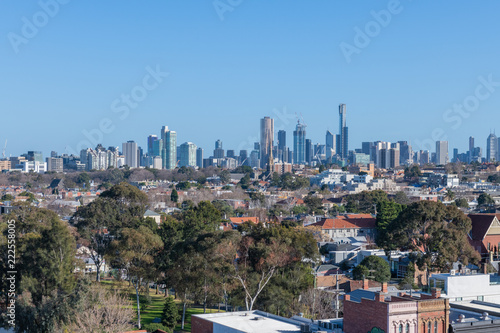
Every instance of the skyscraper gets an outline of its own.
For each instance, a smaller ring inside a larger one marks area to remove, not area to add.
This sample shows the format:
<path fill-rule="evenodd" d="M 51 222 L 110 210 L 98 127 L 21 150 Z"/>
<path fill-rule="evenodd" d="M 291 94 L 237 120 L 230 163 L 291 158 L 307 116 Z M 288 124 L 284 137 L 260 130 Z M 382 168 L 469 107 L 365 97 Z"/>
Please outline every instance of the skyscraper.
<path fill-rule="evenodd" d="M 498 161 L 498 140 L 497 136 L 493 133 L 492 133 L 488 136 L 487 141 L 487 145 L 486 158 L 488 162 Z"/>
<path fill-rule="evenodd" d="M 345 158 L 347 158 L 348 152 L 348 128 L 346 124 L 346 105 L 344 104 L 340 104 L 339 107 L 339 131 L 337 145 L 337 153 L 340 157 Z"/>
<path fill-rule="evenodd" d="M 197 148 L 196 153 L 196 164 L 199 168 L 203 168 L 203 149 L 201 148 Z"/>
<path fill-rule="evenodd" d="M 449 162 L 448 151 L 448 141 L 436 141 L 436 159 L 435 161 L 436 165 L 444 165 L 448 163 Z"/>
<path fill-rule="evenodd" d="M 225 154 L 224 153 L 223 145 L 221 140 L 217 140 L 215 143 L 215 147 L 213 155 L 214 158 L 220 159 L 224 158 Z"/>
<path fill-rule="evenodd" d="M 287 155 L 288 155 L 286 150 L 286 132 L 285 130 L 282 130 L 278 131 L 278 152 L 277 156 L 280 161 L 284 162 L 288 162 Z"/>
<path fill-rule="evenodd" d="M 310 165 L 312 163 L 313 155 L 313 147 L 312 142 L 310 139 L 306 139 L 305 142 L 305 162 Z"/>
<path fill-rule="evenodd" d="M 126 141 L 128 142 L 122 144 L 122 151 L 125 157 L 125 165 L 127 165 L 131 168 L 137 168 L 138 166 L 138 149 L 137 145 L 138 144 L 133 141 Z"/>
<path fill-rule="evenodd" d="M 305 130 L 306 126 L 298 121 L 297 126 L 296 124 L 296 129 L 293 133 L 294 141 L 294 163 L 297 164 L 302 164 L 306 162 L 305 149 L 305 140 L 306 132 Z"/>
<path fill-rule="evenodd" d="M 163 126 L 161 131 L 162 141 L 163 139 L 162 159 L 163 165 L 162 165 L 164 169 L 175 169 L 177 162 L 177 136 L 175 131 L 169 130 L 167 126 Z"/>
<path fill-rule="evenodd" d="M 193 167 L 197 165 L 197 149 L 196 145 L 191 142 L 186 142 L 180 145 L 180 162 L 179 166 L 188 166 Z"/>
<path fill-rule="evenodd" d="M 270 150 L 272 150 L 274 143 L 274 119 L 269 117 L 265 117 L 260 120 L 260 158 L 261 168 L 264 168 L 268 162 L 269 158 Z"/>
<path fill-rule="evenodd" d="M 331 162 L 331 158 L 335 155 L 335 137 L 331 132 L 327 130 L 326 133 L 325 142 L 326 150 L 325 155 L 326 153 L 326 158 L 328 162 Z"/>

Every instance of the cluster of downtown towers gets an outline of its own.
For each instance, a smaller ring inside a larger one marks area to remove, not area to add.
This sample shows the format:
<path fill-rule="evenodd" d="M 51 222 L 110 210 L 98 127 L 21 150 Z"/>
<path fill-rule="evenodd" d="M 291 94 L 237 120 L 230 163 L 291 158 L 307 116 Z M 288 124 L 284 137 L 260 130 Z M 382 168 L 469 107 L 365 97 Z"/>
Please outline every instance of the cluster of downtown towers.
<path fill-rule="evenodd" d="M 213 155 L 204 159 L 204 150 L 190 141 L 177 146 L 177 133 L 166 126 L 162 127 L 160 137 L 153 135 L 147 137 L 147 152 L 143 151 L 133 140 L 122 144 L 122 151 L 125 159 L 124 164 L 132 167 L 147 166 L 159 169 L 173 169 L 184 166 L 201 167 L 216 166 L 228 168 L 234 168 L 240 165 L 263 168 L 277 160 L 279 163 L 302 164 L 314 165 L 325 161 L 342 165 L 353 164 L 367 164 L 373 161 L 379 168 L 393 168 L 399 165 L 416 163 L 421 164 L 431 163 L 440 164 L 445 164 L 449 162 L 447 141 L 437 141 L 435 154 L 428 151 L 413 151 L 410 145 L 405 141 L 400 141 L 396 143 L 382 142 L 362 142 L 362 148 L 349 152 L 348 128 L 346 120 L 347 111 L 345 104 L 339 104 L 339 133 L 335 135 L 326 130 L 325 144 L 313 144 L 311 140 L 306 138 L 306 124 L 298 120 L 296 128 L 293 132 L 293 151 L 287 147 L 286 131 L 280 129 L 277 134 L 277 145 L 274 144 L 274 119 L 267 117 L 260 119 L 260 141 L 254 143 L 253 149 L 248 155 L 248 150 L 240 150 L 238 156 L 234 150 L 225 151 L 220 140 L 216 140 Z M 481 148 L 474 146 L 474 137 L 469 137 L 469 152 L 459 154 L 456 148 L 453 152 L 452 162 L 459 161 L 469 163 L 473 161 L 483 162 Z M 487 139 L 486 162 L 500 161 L 500 139 L 494 134 L 490 134 Z"/>
<path fill-rule="evenodd" d="M 280 129 L 277 136 L 278 141 L 275 147 L 274 142 L 274 119 L 267 117 L 260 119 L 260 141 L 254 143 L 254 149 L 248 155 L 248 150 L 240 150 L 237 156 L 234 150 L 224 151 L 221 140 L 216 140 L 214 152 L 209 158 L 204 158 L 204 151 L 191 142 L 185 142 L 177 147 L 177 133 L 166 126 L 162 127 L 160 136 L 150 135 L 147 139 L 147 153 L 133 141 L 129 141 L 122 144 L 122 150 L 125 160 L 125 164 L 131 167 L 147 166 L 160 169 L 171 169 L 184 166 L 201 167 L 216 166 L 232 168 L 242 165 L 265 168 L 268 163 L 276 158 L 279 163 L 312 164 L 314 160 L 322 161 L 325 157 L 330 160 L 335 156 L 339 159 L 346 159 L 348 155 L 348 128 L 346 124 L 346 104 L 339 104 L 339 134 L 335 136 L 327 130 L 325 145 L 317 144 L 313 145 L 310 139 L 306 139 L 306 124 L 299 121 L 293 134 L 293 152 L 286 146 L 286 131 Z"/>

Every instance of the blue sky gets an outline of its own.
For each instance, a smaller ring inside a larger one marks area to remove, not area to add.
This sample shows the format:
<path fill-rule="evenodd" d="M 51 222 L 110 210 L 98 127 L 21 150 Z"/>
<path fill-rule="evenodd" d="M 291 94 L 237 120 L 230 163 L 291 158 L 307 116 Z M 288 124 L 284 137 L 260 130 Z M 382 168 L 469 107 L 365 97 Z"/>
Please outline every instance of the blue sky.
<path fill-rule="evenodd" d="M 225 149 L 250 149 L 259 136 L 259 119 L 267 115 L 275 118 L 275 128 L 288 130 L 287 145 L 293 146 L 292 132 L 298 115 L 307 123 L 307 137 L 323 144 L 326 130 L 338 133 L 338 104 L 346 103 L 351 149 L 360 147 L 362 141 L 411 141 L 414 146 L 426 148 L 437 139 L 450 140 L 450 148 L 468 149 L 468 136 L 475 136 L 477 144 L 485 149 L 486 137 L 500 122 L 500 56 L 499 2 L 447 1 L 302 1 L 286 0 L 266 1 L 234 0 L 206 1 L 59 1 L 54 0 L 30 1 L 2 0 L 0 4 L 0 146 L 8 139 L 7 155 L 16 155 L 32 150 L 67 152 L 77 151 L 89 141 L 100 141 L 106 146 L 119 146 L 127 140 L 134 140 L 145 148 L 148 134 L 158 135 L 163 124 L 178 132 L 178 143 L 192 141 L 210 154 L 217 139 L 222 139 Z M 124 112 L 122 96 L 134 93 L 139 101 Z M 146 76 L 152 71 L 163 72 L 158 81 Z M 467 106 L 461 111 L 452 110 L 454 104 Z M 347 58 L 344 52 L 356 48 Z M 144 80 L 150 89 L 145 91 Z"/>

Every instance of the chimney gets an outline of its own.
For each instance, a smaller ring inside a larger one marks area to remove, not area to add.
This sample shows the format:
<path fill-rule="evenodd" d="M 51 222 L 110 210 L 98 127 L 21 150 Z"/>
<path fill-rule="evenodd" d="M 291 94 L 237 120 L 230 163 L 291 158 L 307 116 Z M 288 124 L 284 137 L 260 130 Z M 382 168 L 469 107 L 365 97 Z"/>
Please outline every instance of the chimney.
<path fill-rule="evenodd" d="M 369 287 L 369 280 L 367 279 L 363 279 L 363 290 L 367 290 Z"/>
<path fill-rule="evenodd" d="M 387 293 L 388 291 L 388 286 L 387 282 L 383 282 L 382 285 L 381 292 L 383 293 Z"/>
<path fill-rule="evenodd" d="M 439 288 L 432 288 L 431 290 L 431 294 L 433 298 L 440 298 L 441 296 L 441 289 Z"/>
<path fill-rule="evenodd" d="M 350 295 L 346 295 L 348 294 L 344 295 L 344 300 L 346 301 L 350 301 Z"/>
<path fill-rule="evenodd" d="M 381 293 L 377 293 L 375 299 L 376 300 L 379 302 L 384 302 L 385 300 L 385 295 Z"/>
<path fill-rule="evenodd" d="M 482 273 L 484 274 L 488 274 L 487 267 L 487 263 L 484 263 L 482 266 Z"/>

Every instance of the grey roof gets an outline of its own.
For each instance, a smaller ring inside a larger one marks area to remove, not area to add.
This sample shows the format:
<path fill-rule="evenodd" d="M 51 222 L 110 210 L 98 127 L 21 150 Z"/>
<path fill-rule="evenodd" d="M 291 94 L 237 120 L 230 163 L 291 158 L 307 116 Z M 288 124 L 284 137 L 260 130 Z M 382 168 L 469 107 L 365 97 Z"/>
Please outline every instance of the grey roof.
<path fill-rule="evenodd" d="M 162 215 L 151 210 L 146 210 L 146 213 L 145 211 L 144 216 L 159 216 Z"/>

